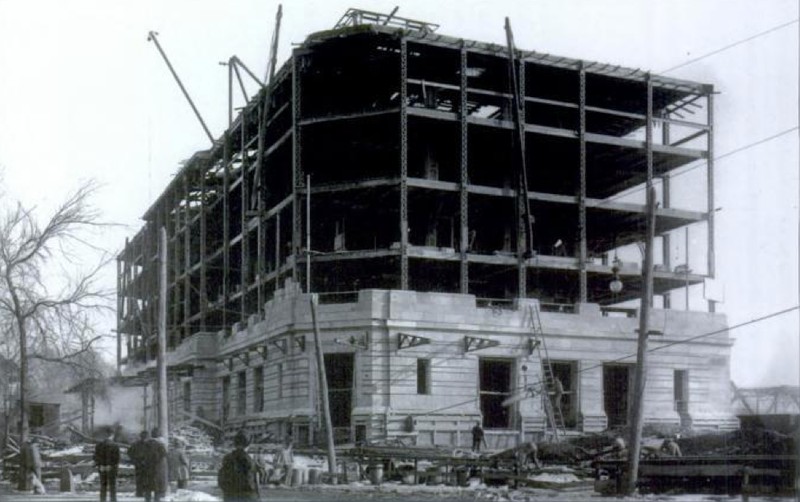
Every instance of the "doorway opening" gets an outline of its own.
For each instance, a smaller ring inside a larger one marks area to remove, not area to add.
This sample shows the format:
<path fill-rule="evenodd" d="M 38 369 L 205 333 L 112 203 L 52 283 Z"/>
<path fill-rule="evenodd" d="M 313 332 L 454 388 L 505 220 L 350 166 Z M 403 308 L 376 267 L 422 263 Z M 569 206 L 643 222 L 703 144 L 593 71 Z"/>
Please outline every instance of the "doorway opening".
<path fill-rule="evenodd" d="M 562 383 L 563 393 L 560 397 L 560 403 L 552 403 L 560 408 L 564 422 L 564 426 L 568 428 L 575 428 L 577 424 L 578 408 L 578 380 L 577 361 L 550 361 L 554 377 Z"/>
<path fill-rule="evenodd" d="M 479 363 L 479 390 L 480 406 L 483 419 L 483 427 L 487 429 L 506 429 L 511 427 L 511 408 L 503 406 L 503 402 L 511 395 L 513 370 L 513 359 L 486 359 L 480 358 Z"/>
<path fill-rule="evenodd" d="M 334 434 L 334 440 L 338 443 L 350 441 L 354 374 L 354 356 L 351 352 L 341 354 L 325 354 L 324 359 L 328 389 L 328 395 L 332 425 Z"/>
<path fill-rule="evenodd" d="M 631 399 L 631 392 L 632 388 L 631 381 L 633 373 L 633 365 L 607 364 L 603 366 L 603 382 L 604 406 L 609 428 L 626 426 L 628 423 L 628 416 Z"/>

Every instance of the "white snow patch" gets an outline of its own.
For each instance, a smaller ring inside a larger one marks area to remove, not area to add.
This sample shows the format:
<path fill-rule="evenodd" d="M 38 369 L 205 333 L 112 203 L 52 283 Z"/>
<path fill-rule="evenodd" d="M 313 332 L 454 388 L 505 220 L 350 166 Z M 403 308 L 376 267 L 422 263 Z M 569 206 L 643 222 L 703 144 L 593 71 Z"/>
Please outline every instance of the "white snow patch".
<path fill-rule="evenodd" d="M 184 489 L 178 489 L 177 491 L 165 498 L 165 502 L 219 502 L 220 498 L 201 491 L 196 491 Z"/>
<path fill-rule="evenodd" d="M 578 482 L 582 481 L 578 477 L 571 473 L 542 473 L 528 478 L 534 481 L 551 483 L 558 484 L 565 484 Z"/>
<path fill-rule="evenodd" d="M 75 446 L 68 448 L 47 453 L 49 457 L 59 457 L 73 455 L 78 455 L 83 454 L 83 446 Z"/>

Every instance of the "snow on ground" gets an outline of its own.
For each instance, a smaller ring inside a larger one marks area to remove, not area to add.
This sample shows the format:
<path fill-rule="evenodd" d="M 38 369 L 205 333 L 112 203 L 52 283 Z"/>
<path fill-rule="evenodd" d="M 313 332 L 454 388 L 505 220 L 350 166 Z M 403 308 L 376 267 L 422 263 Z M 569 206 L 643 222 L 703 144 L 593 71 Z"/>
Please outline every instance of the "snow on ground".
<path fill-rule="evenodd" d="M 217 502 L 221 499 L 205 492 L 185 489 L 179 489 L 162 500 L 166 502 Z"/>
<path fill-rule="evenodd" d="M 47 456 L 52 457 L 60 457 L 74 455 L 79 455 L 84 453 L 84 447 L 81 445 L 75 446 L 61 450 L 51 451 L 47 451 Z"/>
<path fill-rule="evenodd" d="M 571 473 L 545 473 L 547 472 L 528 477 L 533 481 L 560 484 L 565 484 L 581 482 L 581 479 Z"/>

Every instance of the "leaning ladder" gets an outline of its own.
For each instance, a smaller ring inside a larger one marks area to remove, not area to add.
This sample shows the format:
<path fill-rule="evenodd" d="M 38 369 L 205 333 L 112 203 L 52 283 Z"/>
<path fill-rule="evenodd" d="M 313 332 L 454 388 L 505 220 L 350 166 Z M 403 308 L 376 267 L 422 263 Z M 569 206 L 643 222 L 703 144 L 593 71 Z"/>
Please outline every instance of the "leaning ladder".
<path fill-rule="evenodd" d="M 533 305 L 529 307 L 529 324 L 532 334 L 531 344 L 532 348 L 536 350 L 542 366 L 543 377 L 544 399 L 543 398 L 545 412 L 548 424 L 552 429 L 555 442 L 559 442 L 559 436 L 561 432 L 565 430 L 563 415 L 561 409 L 560 402 L 558 406 L 553 406 L 552 396 L 556 396 L 556 379 L 551 365 L 540 318 L 538 305 Z"/>

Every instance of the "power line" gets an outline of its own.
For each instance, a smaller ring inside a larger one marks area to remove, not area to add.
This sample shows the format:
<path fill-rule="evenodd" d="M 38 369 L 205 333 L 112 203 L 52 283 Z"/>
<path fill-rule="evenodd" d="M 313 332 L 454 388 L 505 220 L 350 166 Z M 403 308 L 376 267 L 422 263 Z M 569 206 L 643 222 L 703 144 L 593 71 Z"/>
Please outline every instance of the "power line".
<path fill-rule="evenodd" d="M 648 349 L 648 352 L 653 352 L 667 348 L 672 346 L 684 344 L 704 338 L 727 332 L 773 318 L 800 309 L 800 304 L 792 307 L 788 308 L 745 321 L 739 324 L 716 330 L 698 335 L 685 339 L 667 343 Z M 634 353 L 612 360 L 581 369 L 578 373 L 582 373 L 603 366 L 604 364 L 621 362 L 637 355 Z"/>
<path fill-rule="evenodd" d="M 791 25 L 797 23 L 800 19 L 794 19 L 794 20 L 787 22 L 751 36 L 732 43 L 713 51 L 689 60 L 683 63 L 661 71 L 660 73 L 667 73 L 694 63 L 711 56 L 720 53 L 729 49 L 743 44 L 781 29 Z"/>

